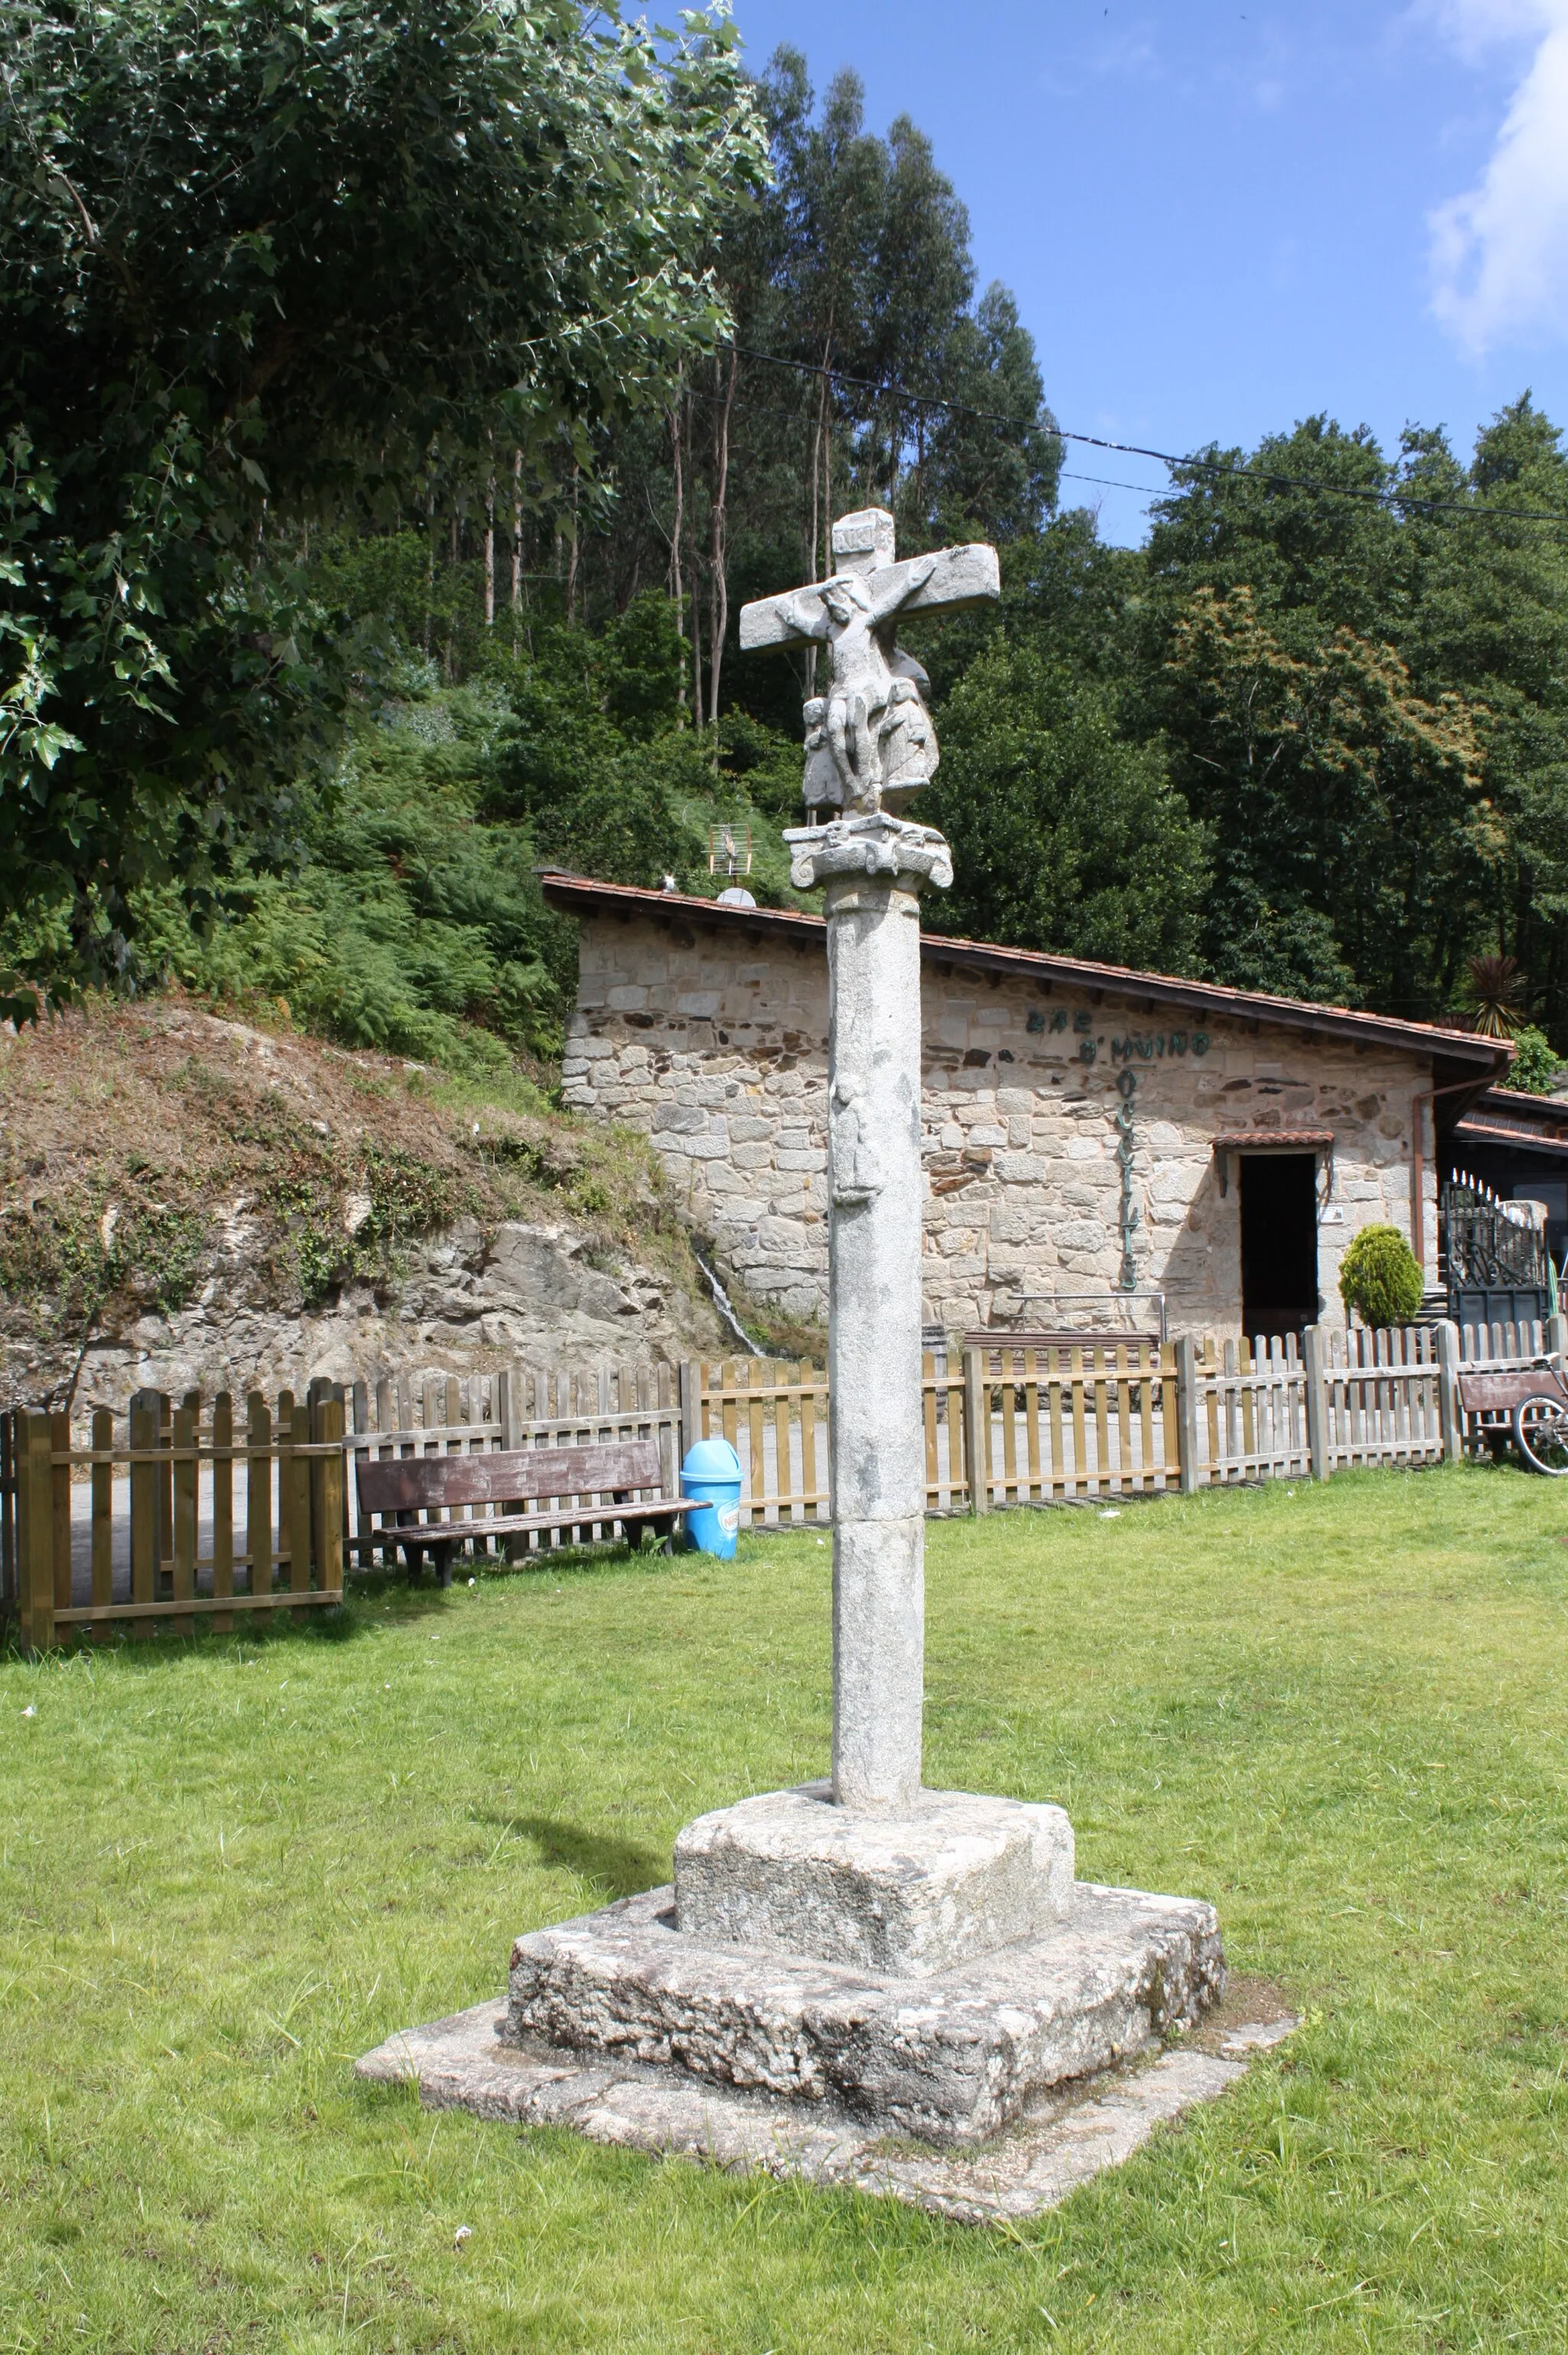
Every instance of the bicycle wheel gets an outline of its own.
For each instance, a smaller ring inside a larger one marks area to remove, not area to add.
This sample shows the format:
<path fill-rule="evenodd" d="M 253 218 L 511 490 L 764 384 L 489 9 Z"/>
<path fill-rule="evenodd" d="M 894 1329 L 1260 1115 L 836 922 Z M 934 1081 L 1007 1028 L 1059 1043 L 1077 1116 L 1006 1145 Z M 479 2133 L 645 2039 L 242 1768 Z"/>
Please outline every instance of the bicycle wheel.
<path fill-rule="evenodd" d="M 1568 1405 L 1552 1394 L 1540 1394 L 1524 1398 L 1514 1410 L 1512 1421 L 1515 1439 L 1522 1458 L 1531 1469 L 1550 1476 L 1568 1476 Z"/>

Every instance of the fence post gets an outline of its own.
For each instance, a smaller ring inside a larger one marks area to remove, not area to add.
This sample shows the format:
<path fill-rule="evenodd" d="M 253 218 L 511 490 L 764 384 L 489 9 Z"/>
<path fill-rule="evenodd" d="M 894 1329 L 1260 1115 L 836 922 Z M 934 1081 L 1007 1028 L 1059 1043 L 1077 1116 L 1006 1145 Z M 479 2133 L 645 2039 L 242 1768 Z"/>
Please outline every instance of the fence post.
<path fill-rule="evenodd" d="M 346 1495 L 346 1417 L 342 1398 L 326 1397 L 318 1401 L 311 1415 L 317 1442 L 335 1447 L 336 1453 L 315 1459 L 319 1471 L 321 1492 L 320 1537 L 317 1564 L 321 1589 L 341 1593 L 345 1583 L 344 1509 Z"/>
<path fill-rule="evenodd" d="M 1176 1342 L 1178 1414 L 1179 1435 L 1179 1484 L 1182 1493 L 1194 1493 L 1200 1485 L 1198 1371 L 1195 1342 L 1191 1335 L 1183 1335 Z"/>
<path fill-rule="evenodd" d="M 55 1607 L 54 1516 L 51 1417 L 46 1412 L 18 1414 L 16 1456 L 20 1586 L 26 1641 L 33 1652 L 50 1648 L 56 1641 Z"/>
<path fill-rule="evenodd" d="M 15 1410 L 0 1410 L 0 1618 L 15 1611 L 17 1600 L 16 1564 L 16 1520 Z"/>
<path fill-rule="evenodd" d="M 703 1363 L 699 1360 L 687 1360 L 680 1364 L 678 1387 L 681 1430 L 681 1455 L 683 1461 L 686 1455 L 702 1438 Z M 680 1466 L 676 1467 L 677 1485 Z"/>
<path fill-rule="evenodd" d="M 988 1352 L 972 1344 L 964 1348 L 965 1390 L 964 1394 L 964 1425 L 970 1514 L 976 1517 L 990 1510 L 989 1445 Z"/>
<path fill-rule="evenodd" d="M 1321 1325 L 1314 1324 L 1305 1328 L 1304 1344 L 1307 1432 L 1311 1477 L 1319 1482 L 1329 1477 L 1328 1426 L 1328 1396 L 1324 1360 L 1324 1336 Z"/>
<path fill-rule="evenodd" d="M 1458 1373 L 1460 1359 L 1460 1337 L 1457 1326 L 1452 1319 L 1441 1320 L 1436 1327 L 1439 1378 L 1439 1412 L 1443 1454 L 1445 1461 L 1459 1461 L 1463 1454 L 1463 1422 L 1458 1395 Z"/>
<path fill-rule="evenodd" d="M 155 1459 L 159 1433 L 160 1397 L 155 1391 L 143 1388 L 131 1396 L 128 1423 L 129 1446 L 134 1459 L 130 1467 L 131 1600 L 149 1604 L 157 1599 L 158 1536 L 157 1482 L 159 1467 Z M 132 1621 L 133 1636 L 143 1640 L 152 1637 L 153 1625 L 150 1618 Z"/>
<path fill-rule="evenodd" d="M 1561 1371 L 1564 1370 L 1564 1359 L 1568 1357 L 1568 1317 L 1560 1312 L 1546 1321 L 1545 1335 L 1546 1353 Z"/>

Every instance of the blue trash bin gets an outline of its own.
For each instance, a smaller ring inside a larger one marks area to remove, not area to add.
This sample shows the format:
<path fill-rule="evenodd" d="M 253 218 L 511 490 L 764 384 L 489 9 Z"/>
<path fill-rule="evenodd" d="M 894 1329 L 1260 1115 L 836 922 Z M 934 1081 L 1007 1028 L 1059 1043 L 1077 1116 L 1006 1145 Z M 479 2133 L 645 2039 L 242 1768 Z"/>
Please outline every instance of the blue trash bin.
<path fill-rule="evenodd" d="M 688 1452 L 681 1467 L 682 1494 L 688 1498 L 701 1499 L 697 1508 L 687 1513 L 684 1523 L 689 1540 L 697 1549 L 720 1559 L 732 1559 L 736 1552 L 742 1469 L 735 1449 L 723 1438 L 712 1437 L 695 1444 Z"/>

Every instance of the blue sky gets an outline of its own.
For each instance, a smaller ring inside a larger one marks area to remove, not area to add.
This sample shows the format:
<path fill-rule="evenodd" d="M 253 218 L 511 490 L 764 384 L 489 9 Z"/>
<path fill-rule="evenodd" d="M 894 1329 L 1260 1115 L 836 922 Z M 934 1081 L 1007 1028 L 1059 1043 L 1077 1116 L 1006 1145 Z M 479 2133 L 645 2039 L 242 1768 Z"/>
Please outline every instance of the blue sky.
<path fill-rule="evenodd" d="M 1528 385 L 1556 421 L 1568 423 L 1568 0 L 1297 0 L 1293 7 L 1200 0 L 1144 7 L 1109 0 L 735 0 L 735 18 L 755 64 L 784 39 L 804 50 L 819 91 L 843 64 L 862 76 L 871 129 L 909 112 L 969 208 L 978 276 L 1012 286 L 1040 353 L 1048 396 L 1065 427 L 1179 452 L 1213 439 L 1243 445 L 1321 409 L 1393 444 L 1405 421 L 1444 424 L 1467 453 L 1477 424 Z M 1134 543 L 1144 532 L 1144 495 L 1082 481 L 1063 485 L 1064 498 L 1099 505 L 1105 536 Z M 1167 477 L 1157 464 L 1078 450 L 1068 470 L 1160 490 Z"/>

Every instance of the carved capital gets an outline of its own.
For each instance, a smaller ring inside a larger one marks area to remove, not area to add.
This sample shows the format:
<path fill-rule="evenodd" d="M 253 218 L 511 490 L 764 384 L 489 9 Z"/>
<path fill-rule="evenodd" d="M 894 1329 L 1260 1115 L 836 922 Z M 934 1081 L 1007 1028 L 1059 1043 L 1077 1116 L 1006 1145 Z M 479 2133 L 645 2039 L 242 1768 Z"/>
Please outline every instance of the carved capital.
<path fill-rule="evenodd" d="M 838 877 L 861 877 L 881 880 L 914 893 L 930 884 L 944 890 L 953 883 L 953 867 L 949 846 L 938 831 L 879 812 L 839 818 L 821 826 L 786 829 L 783 837 L 792 854 L 791 880 L 797 890 L 810 890 Z"/>

